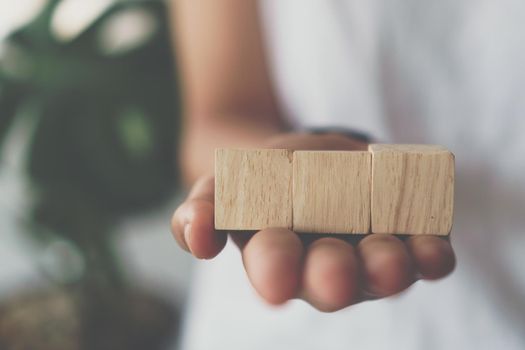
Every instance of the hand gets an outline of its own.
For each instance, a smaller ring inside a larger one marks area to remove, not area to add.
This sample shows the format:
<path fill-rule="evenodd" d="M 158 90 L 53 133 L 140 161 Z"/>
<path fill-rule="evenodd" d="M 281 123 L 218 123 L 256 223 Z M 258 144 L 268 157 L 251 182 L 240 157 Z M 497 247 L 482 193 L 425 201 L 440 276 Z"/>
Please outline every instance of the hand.
<path fill-rule="evenodd" d="M 231 235 L 241 250 L 244 264 L 248 277 L 256 291 L 270 304 L 281 304 L 291 299 L 300 297 L 321 311 L 336 311 L 362 301 L 386 297 L 399 293 L 419 279 L 435 280 L 444 277 L 454 269 L 455 259 L 453 250 L 448 240 L 434 236 L 418 235 L 402 240 L 393 235 L 379 234 L 368 234 L 358 242 L 356 236 L 343 236 L 331 237 L 305 234 L 301 236 L 289 230 L 280 228 L 268 228 L 253 234 L 238 232 Z M 209 259 L 217 255 L 226 244 L 226 233 L 214 231 L 214 178 L 210 176 L 197 181 L 186 200 L 176 211 L 172 220 L 172 231 L 180 246 L 198 258 Z M 315 135 L 297 134 L 285 134 L 272 139 L 267 145 L 271 148 L 283 148 L 299 150 L 364 150 L 367 145 L 336 134 Z"/>

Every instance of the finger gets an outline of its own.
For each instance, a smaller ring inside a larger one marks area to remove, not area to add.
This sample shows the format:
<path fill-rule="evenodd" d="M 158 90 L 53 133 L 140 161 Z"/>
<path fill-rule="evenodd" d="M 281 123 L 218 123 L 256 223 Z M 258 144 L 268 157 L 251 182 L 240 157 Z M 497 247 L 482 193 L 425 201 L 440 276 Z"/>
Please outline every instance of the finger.
<path fill-rule="evenodd" d="M 214 203 L 214 190 L 215 186 L 214 181 L 214 176 L 207 176 L 203 177 L 196 181 L 189 193 L 187 199 L 202 199 Z"/>
<path fill-rule="evenodd" d="M 452 272 L 455 266 L 456 259 L 451 244 L 447 241 L 439 237 L 433 236 L 413 236 L 407 242 L 407 246 L 421 278 L 431 280 L 442 278 Z"/>
<path fill-rule="evenodd" d="M 357 247 L 360 260 L 363 289 L 365 293 L 374 297 L 386 297 L 397 293 L 407 288 L 414 280 L 414 268 L 412 264 L 411 258 L 404 244 L 398 239 L 392 235 L 378 234 L 371 234 L 362 240 Z"/>
<path fill-rule="evenodd" d="M 350 305 L 356 301 L 359 292 L 358 283 L 358 261 L 353 247 L 349 244 L 336 238 L 322 238 L 311 244 L 306 255 L 303 276 L 303 298 L 319 310 L 326 312 L 330 312 L 339 310 Z"/>
<path fill-rule="evenodd" d="M 172 231 L 177 241 L 184 249 L 190 252 L 198 258 L 205 259 L 212 258 L 218 254 L 226 244 L 227 235 L 222 232 L 217 232 L 214 228 L 214 181 L 213 177 L 208 177 L 200 180 L 195 184 L 187 199 L 176 211 L 172 219 Z"/>
<path fill-rule="evenodd" d="M 278 148 L 298 150 L 367 150 L 368 144 L 350 138 L 340 134 L 318 134 L 297 133 L 293 134 L 284 134 L 275 136 L 266 143 L 269 148 Z"/>
<path fill-rule="evenodd" d="M 196 182 L 185 201 L 177 209 L 173 215 L 171 224 L 174 237 L 184 250 L 190 251 L 185 238 L 185 231 L 188 232 L 188 227 L 191 223 L 191 219 L 193 216 L 193 208 L 189 208 L 196 205 L 191 201 L 204 200 L 202 201 L 214 203 L 213 188 L 213 177 L 205 177 Z M 205 206 L 206 202 L 201 204 Z"/>
<path fill-rule="evenodd" d="M 281 304 L 296 296 L 300 282 L 300 277 L 302 273 L 302 261 L 303 249 L 302 244 L 297 235 L 293 232 L 286 229 L 270 228 L 257 232 L 246 244 L 242 252 L 243 256 L 243 260 L 247 274 L 252 284 L 258 293 L 268 302 L 275 305 Z"/>

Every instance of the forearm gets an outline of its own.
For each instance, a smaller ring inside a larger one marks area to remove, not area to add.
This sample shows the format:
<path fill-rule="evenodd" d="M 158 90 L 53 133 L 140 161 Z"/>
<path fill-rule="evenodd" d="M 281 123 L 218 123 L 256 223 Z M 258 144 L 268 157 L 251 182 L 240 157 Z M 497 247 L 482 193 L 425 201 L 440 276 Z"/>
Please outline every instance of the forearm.
<path fill-rule="evenodd" d="M 265 139 L 284 130 L 283 124 L 267 66 L 259 17 L 257 0 L 171 0 L 172 10 L 174 46 L 177 57 L 183 104 L 185 109 L 183 137 L 181 147 L 181 166 L 185 181 L 189 184 L 193 183 L 198 177 L 213 172 L 214 149 L 220 147 L 260 147 Z"/>

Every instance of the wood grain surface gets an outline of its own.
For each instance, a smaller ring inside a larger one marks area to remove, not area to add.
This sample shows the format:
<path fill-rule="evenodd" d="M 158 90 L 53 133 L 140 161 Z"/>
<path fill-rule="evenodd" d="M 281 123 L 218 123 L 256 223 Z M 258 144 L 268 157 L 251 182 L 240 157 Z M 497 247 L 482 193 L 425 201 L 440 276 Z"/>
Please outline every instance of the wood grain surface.
<path fill-rule="evenodd" d="M 451 231 L 453 215 L 454 191 L 454 155 L 444 147 L 429 145 L 393 145 L 374 144 L 369 146 L 372 156 L 371 230 L 375 233 L 425 234 L 448 235 Z"/>
<path fill-rule="evenodd" d="M 252 150 L 226 149 L 217 149 L 215 155 L 215 228 L 223 230 L 257 230 L 270 227 L 292 228 L 292 157 L 293 151 L 276 149 Z"/>
<path fill-rule="evenodd" d="M 296 232 L 331 233 L 368 233 L 370 229 L 370 197 L 371 175 L 371 156 L 370 152 L 352 151 L 295 151 L 293 159 L 293 227 Z"/>

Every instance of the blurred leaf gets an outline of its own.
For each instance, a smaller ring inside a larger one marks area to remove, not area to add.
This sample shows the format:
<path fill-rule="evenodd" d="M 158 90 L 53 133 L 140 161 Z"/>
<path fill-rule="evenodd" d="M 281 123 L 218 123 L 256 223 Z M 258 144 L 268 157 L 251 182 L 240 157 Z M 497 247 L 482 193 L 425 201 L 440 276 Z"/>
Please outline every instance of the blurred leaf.
<path fill-rule="evenodd" d="M 154 145 L 152 126 L 147 116 L 140 109 L 129 107 L 124 111 L 122 112 L 118 119 L 118 132 L 121 142 L 133 158 L 144 158 L 152 153 Z"/>
<path fill-rule="evenodd" d="M 39 239 L 44 240 L 58 236 L 66 237 L 81 246 L 85 246 L 87 241 L 91 240 L 95 241 L 97 237 L 107 235 L 111 230 L 115 224 L 111 217 L 101 208 L 91 195 L 85 193 L 81 193 L 74 187 L 63 185 L 42 191 L 39 195 L 33 206 L 31 215 L 36 225 L 33 229 L 39 232 Z"/>
<path fill-rule="evenodd" d="M 137 104 L 135 108 L 148 115 L 151 126 L 147 138 L 152 141 L 148 153 L 139 158 L 135 156 L 121 136 L 121 124 L 119 116 L 123 106 L 128 106 L 119 94 L 95 94 L 87 96 L 77 92 L 70 92 L 61 99 L 53 101 L 44 107 L 40 124 L 35 135 L 31 149 L 29 168 L 32 179 L 42 188 L 55 187 L 66 182 L 92 195 L 99 201 L 99 205 L 118 214 L 148 208 L 170 195 L 175 184 L 174 157 L 174 139 L 163 137 L 162 128 L 175 128 L 173 115 L 150 114 L 146 104 Z"/>
<path fill-rule="evenodd" d="M 56 8 L 61 1 L 62 0 L 48 0 L 41 13 L 37 16 L 27 25 L 10 35 L 10 40 L 18 44 L 29 48 L 33 50 L 44 50 L 56 45 L 56 41 L 53 36 L 50 30 L 50 25 L 53 14 Z"/>
<path fill-rule="evenodd" d="M 18 86 L 8 84 L 0 78 L 0 150 L 2 149 L 3 143 L 9 129 L 15 118 L 17 110 L 24 96 L 24 89 Z"/>
<path fill-rule="evenodd" d="M 86 258 L 86 269 L 92 276 L 85 277 L 88 284 L 107 283 L 118 280 L 118 267 L 112 256 L 109 236 L 116 222 L 125 216 L 156 207 L 170 198 L 178 184 L 176 151 L 179 119 L 179 100 L 165 2 L 152 0 L 118 1 L 79 35 L 69 42 L 62 42 L 54 38 L 50 30 L 50 21 L 59 0 L 51 0 L 40 15 L 32 22 L 9 37 L 6 52 L 9 59 L 0 65 L 0 146 L 18 107 L 32 101 L 36 127 L 29 146 L 27 165 L 28 174 L 36 196 L 31 215 L 36 225 L 32 230 L 34 237 L 45 241 L 50 234 L 76 243 Z M 155 21 L 154 28 L 141 44 L 115 54 L 109 54 L 101 45 L 100 36 L 104 34 L 104 28 L 113 17 L 133 9 L 143 11 Z M 103 283 L 93 274 L 94 270 L 105 276 Z"/>

